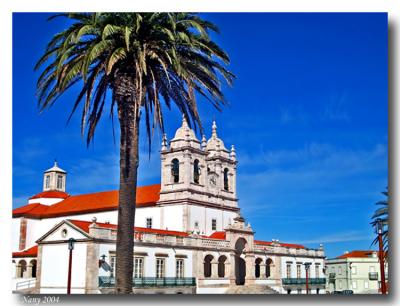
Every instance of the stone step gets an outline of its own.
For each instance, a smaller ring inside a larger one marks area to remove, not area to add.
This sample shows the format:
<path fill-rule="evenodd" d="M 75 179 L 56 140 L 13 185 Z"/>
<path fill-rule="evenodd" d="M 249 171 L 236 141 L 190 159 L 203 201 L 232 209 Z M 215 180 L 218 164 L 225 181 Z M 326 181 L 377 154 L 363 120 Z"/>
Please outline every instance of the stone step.
<path fill-rule="evenodd" d="M 277 291 L 266 285 L 262 285 L 254 284 L 252 285 L 234 285 L 230 286 L 226 292 L 226 294 L 279 294 Z"/>

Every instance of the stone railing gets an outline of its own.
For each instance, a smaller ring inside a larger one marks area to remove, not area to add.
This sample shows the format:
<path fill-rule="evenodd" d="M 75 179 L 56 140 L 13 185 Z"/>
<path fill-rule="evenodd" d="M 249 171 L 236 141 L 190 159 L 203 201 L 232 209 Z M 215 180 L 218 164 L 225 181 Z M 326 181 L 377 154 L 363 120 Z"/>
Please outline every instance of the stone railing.
<path fill-rule="evenodd" d="M 188 236 L 186 237 L 169 235 L 165 235 L 156 233 L 152 233 L 142 232 L 136 231 L 134 236 L 135 242 L 141 242 L 146 243 L 167 245 L 176 246 L 184 246 L 205 248 L 216 249 L 226 249 L 230 248 L 230 242 L 224 240 L 208 238 Z M 116 229 L 109 229 L 96 227 L 90 229 L 90 234 L 96 238 L 105 239 L 116 240 Z"/>
<path fill-rule="evenodd" d="M 273 253 L 286 254 L 290 256 L 298 256 L 325 257 L 324 252 L 323 250 L 311 249 L 299 249 L 280 246 L 278 244 L 271 246 L 273 245 L 268 245 L 254 244 L 254 248 L 255 252 L 269 253 Z"/>

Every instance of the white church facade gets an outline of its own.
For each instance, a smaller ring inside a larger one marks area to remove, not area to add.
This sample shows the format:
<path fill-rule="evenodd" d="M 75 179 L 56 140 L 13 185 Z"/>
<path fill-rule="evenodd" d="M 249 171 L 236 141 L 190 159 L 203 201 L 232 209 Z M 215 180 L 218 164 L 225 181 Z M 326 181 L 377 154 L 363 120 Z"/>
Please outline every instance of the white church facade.
<path fill-rule="evenodd" d="M 324 248 L 311 249 L 301 245 L 255 239 L 254 231 L 241 215 L 236 192 L 236 172 L 237 162 L 234 146 L 229 151 L 218 136 L 215 121 L 212 128 L 212 135 L 208 142 L 204 136 L 200 142 L 184 120 L 170 142 L 163 136 L 161 151 L 161 184 L 137 187 L 137 207 L 135 219 L 134 274 L 134 293 L 281 293 L 304 294 L 307 286 L 310 294 L 325 293 Z M 114 278 L 118 198 L 118 190 L 70 196 L 66 191 L 67 173 L 56 165 L 44 172 L 42 192 L 30 198 L 28 204 L 13 210 L 13 256 L 14 290 L 47 294 L 66 293 L 69 287 L 71 293 L 110 293 L 115 283 Z"/>

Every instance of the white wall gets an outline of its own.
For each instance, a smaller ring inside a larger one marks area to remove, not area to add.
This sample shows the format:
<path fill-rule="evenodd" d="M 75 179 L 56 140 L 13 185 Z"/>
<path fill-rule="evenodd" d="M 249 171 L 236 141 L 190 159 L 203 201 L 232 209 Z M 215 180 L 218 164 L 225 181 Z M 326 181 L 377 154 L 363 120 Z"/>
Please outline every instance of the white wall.
<path fill-rule="evenodd" d="M 169 205 L 171 206 L 166 205 L 168 206 L 163 206 L 163 210 L 164 210 L 163 214 L 164 218 L 163 222 L 164 224 L 163 228 L 166 229 L 171 230 L 182 231 L 184 230 L 183 219 L 183 213 L 184 205 Z"/>
<path fill-rule="evenodd" d="M 69 258 L 69 251 L 66 243 L 61 244 L 46 244 L 42 246 L 42 256 L 41 285 L 41 289 L 40 293 L 58 293 L 62 294 L 67 292 Z M 73 251 L 72 268 L 71 288 L 73 288 L 72 293 L 84 293 L 86 269 L 86 254 L 87 250 L 86 243 L 76 243 Z"/>
<path fill-rule="evenodd" d="M 227 227 L 229 223 L 233 223 L 232 220 L 237 216 L 236 212 L 229 211 L 225 211 L 221 209 L 217 209 L 213 208 L 190 205 L 189 208 L 189 230 L 194 230 L 195 221 L 198 221 L 199 225 L 200 232 L 204 231 L 205 235 L 209 235 L 214 232 L 212 229 L 212 219 L 217 219 L 217 227 L 216 231 L 223 231 Z"/>

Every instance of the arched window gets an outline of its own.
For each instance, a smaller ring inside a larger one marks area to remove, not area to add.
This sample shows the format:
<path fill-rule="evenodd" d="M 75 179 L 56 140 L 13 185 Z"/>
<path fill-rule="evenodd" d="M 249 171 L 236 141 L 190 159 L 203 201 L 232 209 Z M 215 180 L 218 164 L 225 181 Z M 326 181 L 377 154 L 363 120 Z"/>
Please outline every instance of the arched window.
<path fill-rule="evenodd" d="M 227 257 L 223 255 L 219 257 L 218 262 L 218 277 L 225 277 L 225 264 Z"/>
<path fill-rule="evenodd" d="M 178 183 L 179 181 L 179 160 L 175 158 L 175 159 L 172 160 L 171 167 L 171 173 L 173 180 L 174 183 Z"/>
<path fill-rule="evenodd" d="M 199 160 L 195 159 L 197 160 L 194 161 L 193 172 L 194 183 L 199 184 L 200 170 L 199 164 Z"/>
<path fill-rule="evenodd" d="M 268 258 L 266 262 L 266 278 L 269 278 L 271 275 L 271 266 L 273 263 L 272 259 Z"/>
<path fill-rule="evenodd" d="M 211 265 L 212 259 L 213 261 L 213 256 L 211 255 L 207 255 L 204 260 L 204 277 L 211 277 L 212 270 Z"/>
<path fill-rule="evenodd" d="M 224 171 L 224 190 L 228 191 L 229 189 L 228 170 L 229 172 L 228 168 L 225 168 Z"/>
<path fill-rule="evenodd" d="M 261 258 L 257 258 L 255 262 L 255 276 L 256 278 L 260 278 L 260 265 L 262 261 L 262 259 Z"/>
<path fill-rule="evenodd" d="M 31 276 L 32 278 L 36 278 L 37 260 L 36 262 L 36 260 L 32 260 L 30 261 L 31 269 Z"/>

